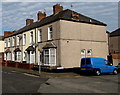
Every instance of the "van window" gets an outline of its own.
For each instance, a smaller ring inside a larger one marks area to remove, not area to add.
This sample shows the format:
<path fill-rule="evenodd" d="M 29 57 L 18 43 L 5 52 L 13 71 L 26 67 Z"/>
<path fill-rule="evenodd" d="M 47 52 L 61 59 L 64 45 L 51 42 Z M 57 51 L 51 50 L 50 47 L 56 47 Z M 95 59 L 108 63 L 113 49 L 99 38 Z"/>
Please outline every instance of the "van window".
<path fill-rule="evenodd" d="M 91 64 L 91 62 L 90 58 L 87 58 L 86 60 L 86 64 Z"/>
<path fill-rule="evenodd" d="M 82 59 L 81 61 L 81 65 L 84 65 L 85 63 L 85 59 Z"/>
<path fill-rule="evenodd" d="M 81 65 L 84 65 L 86 63 L 87 64 L 91 64 L 91 62 L 90 58 L 85 58 L 87 59 L 82 59 L 81 61 Z"/>

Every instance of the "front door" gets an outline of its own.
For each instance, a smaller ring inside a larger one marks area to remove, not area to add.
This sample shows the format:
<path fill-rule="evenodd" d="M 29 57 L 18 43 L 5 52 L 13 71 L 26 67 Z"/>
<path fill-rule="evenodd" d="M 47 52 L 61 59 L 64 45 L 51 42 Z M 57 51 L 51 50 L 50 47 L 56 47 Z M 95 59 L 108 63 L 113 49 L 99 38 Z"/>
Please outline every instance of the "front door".
<path fill-rule="evenodd" d="M 30 63 L 30 52 L 31 51 L 27 52 L 27 63 Z"/>

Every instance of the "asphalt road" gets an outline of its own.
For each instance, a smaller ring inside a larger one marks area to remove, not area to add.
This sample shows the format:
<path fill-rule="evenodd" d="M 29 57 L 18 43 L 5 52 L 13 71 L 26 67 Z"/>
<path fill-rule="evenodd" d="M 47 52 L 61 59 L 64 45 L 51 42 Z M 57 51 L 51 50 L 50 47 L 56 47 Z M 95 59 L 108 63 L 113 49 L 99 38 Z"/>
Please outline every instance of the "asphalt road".
<path fill-rule="evenodd" d="M 20 73 L 13 71 L 2 71 L 2 93 L 37 93 L 37 91 L 42 83 L 44 83 L 49 79 L 45 78 L 41 78 L 33 75 L 31 75 L 24 73 Z"/>
<path fill-rule="evenodd" d="M 99 76 L 80 76 L 77 78 L 68 78 L 50 79 L 49 78 L 47 82 L 41 85 L 38 91 L 38 92 L 43 93 L 120 93 L 119 90 L 120 92 L 119 84 L 120 86 L 120 83 L 118 81 L 118 76 L 120 75 L 103 75 Z"/>
<path fill-rule="evenodd" d="M 57 78 L 41 78 L 37 76 L 32 75 L 24 73 L 20 73 L 13 71 L 7 70 L 3 70 L 2 73 L 2 93 L 118 93 L 120 91 L 119 86 L 120 85 L 119 80 L 119 75 L 110 75 L 92 76 L 87 76 L 79 75 L 78 73 L 78 76 L 71 78 L 63 78 L 65 77 Z"/>

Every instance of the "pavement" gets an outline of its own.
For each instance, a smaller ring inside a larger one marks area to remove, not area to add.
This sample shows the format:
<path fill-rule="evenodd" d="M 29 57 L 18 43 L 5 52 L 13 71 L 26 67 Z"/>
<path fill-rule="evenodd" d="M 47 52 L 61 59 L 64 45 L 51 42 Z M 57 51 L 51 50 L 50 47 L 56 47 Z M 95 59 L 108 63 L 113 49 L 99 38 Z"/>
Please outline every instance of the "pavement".
<path fill-rule="evenodd" d="M 80 77 L 80 74 L 79 74 L 72 72 L 56 72 L 58 73 L 52 72 L 45 72 L 41 71 L 39 74 L 39 71 L 31 70 L 18 68 L 8 67 L 4 67 L 3 65 L 2 70 L 16 72 L 21 73 L 28 74 L 32 76 L 32 75 L 35 76 L 41 77 L 44 78 L 73 78 L 74 77 L 75 78 Z"/>

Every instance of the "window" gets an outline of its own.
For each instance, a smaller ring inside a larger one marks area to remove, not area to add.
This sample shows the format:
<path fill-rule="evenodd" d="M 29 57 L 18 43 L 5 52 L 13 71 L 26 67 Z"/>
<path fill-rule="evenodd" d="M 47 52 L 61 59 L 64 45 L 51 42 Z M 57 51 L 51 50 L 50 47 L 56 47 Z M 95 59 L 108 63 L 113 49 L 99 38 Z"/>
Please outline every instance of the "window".
<path fill-rule="evenodd" d="M 7 54 L 7 60 L 11 60 L 11 53 L 9 51 Z"/>
<path fill-rule="evenodd" d="M 17 52 L 17 61 L 20 62 L 21 60 L 21 52 Z"/>
<path fill-rule="evenodd" d="M 4 47 L 7 47 L 7 42 L 5 41 Z"/>
<path fill-rule="evenodd" d="M 42 40 L 42 30 L 40 28 L 38 31 L 38 42 L 41 42 Z"/>
<path fill-rule="evenodd" d="M 8 60 L 6 58 L 6 53 L 4 53 L 4 60 Z"/>
<path fill-rule="evenodd" d="M 53 33 L 52 32 L 53 30 L 51 25 L 49 28 L 48 26 L 48 40 L 52 40 L 53 38 Z"/>
<path fill-rule="evenodd" d="M 15 46 L 15 37 L 13 37 L 12 40 L 12 46 Z"/>
<path fill-rule="evenodd" d="M 44 59 L 45 64 L 47 64 L 48 66 L 49 62 L 49 49 L 48 49 L 44 51 L 44 58 L 45 60 Z"/>
<path fill-rule="evenodd" d="M 23 45 L 27 44 L 26 43 L 26 34 L 23 34 Z"/>
<path fill-rule="evenodd" d="M 81 51 L 81 55 L 85 55 L 85 49 L 82 49 Z"/>
<path fill-rule="evenodd" d="M 91 59 L 89 58 L 86 59 L 86 64 L 91 64 Z"/>
<path fill-rule="evenodd" d="M 30 43 L 33 43 L 33 32 L 30 32 Z"/>
<path fill-rule="evenodd" d="M 87 54 L 87 55 L 91 56 L 89 55 L 92 55 L 92 49 L 88 49 Z"/>
<path fill-rule="evenodd" d="M 56 64 L 56 49 L 52 48 L 44 50 L 44 61 L 45 65 L 55 66 Z"/>
<path fill-rule="evenodd" d="M 9 37 L 8 43 L 8 47 L 10 47 L 10 39 Z"/>
<path fill-rule="evenodd" d="M 20 43 L 20 40 L 18 35 L 17 37 L 17 45 L 21 44 Z"/>
<path fill-rule="evenodd" d="M 42 52 L 39 51 L 38 56 L 38 63 L 39 61 L 38 65 L 42 65 Z"/>

